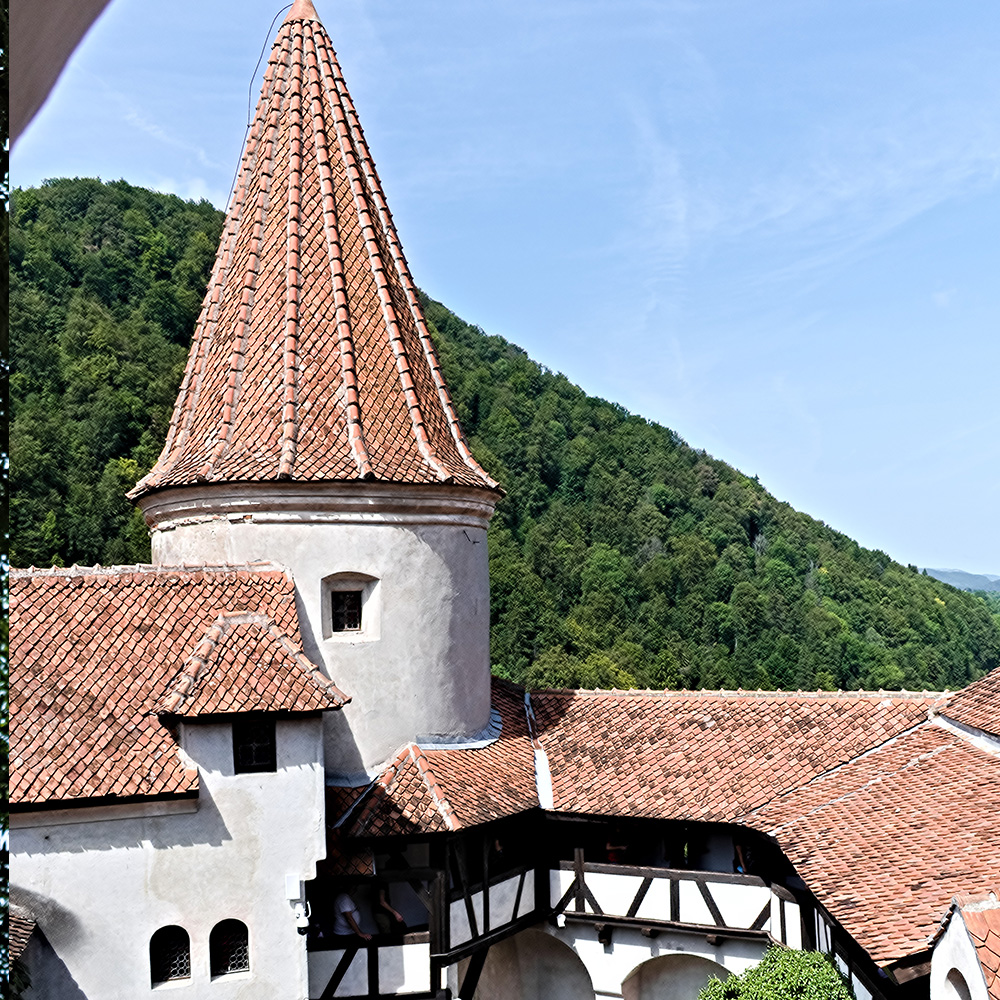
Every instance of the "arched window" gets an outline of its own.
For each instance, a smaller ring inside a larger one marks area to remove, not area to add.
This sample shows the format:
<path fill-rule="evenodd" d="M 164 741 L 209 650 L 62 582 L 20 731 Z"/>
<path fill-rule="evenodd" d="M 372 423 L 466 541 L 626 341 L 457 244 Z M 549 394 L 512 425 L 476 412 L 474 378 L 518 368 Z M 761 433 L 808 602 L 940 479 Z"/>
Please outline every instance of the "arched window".
<path fill-rule="evenodd" d="M 153 985 L 167 981 L 190 978 L 191 974 L 190 945 L 188 933 L 181 926 L 171 925 L 157 930 L 150 939 L 150 959 L 151 981 Z"/>
<path fill-rule="evenodd" d="M 248 936 L 248 929 L 244 923 L 235 919 L 229 919 L 219 922 L 210 933 L 210 964 L 212 976 L 218 976 L 250 970 Z"/>
<path fill-rule="evenodd" d="M 971 1000 L 971 992 L 964 976 L 958 969 L 954 968 L 949 971 L 946 979 L 944 993 L 946 1000 Z"/>

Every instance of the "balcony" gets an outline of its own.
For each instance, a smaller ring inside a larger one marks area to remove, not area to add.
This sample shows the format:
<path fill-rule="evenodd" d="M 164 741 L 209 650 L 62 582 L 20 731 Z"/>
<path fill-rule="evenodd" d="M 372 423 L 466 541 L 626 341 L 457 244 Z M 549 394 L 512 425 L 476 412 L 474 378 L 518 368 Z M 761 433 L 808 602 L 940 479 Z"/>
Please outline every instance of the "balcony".
<path fill-rule="evenodd" d="M 771 938 L 794 948 L 803 947 L 802 915 L 799 904 L 787 889 L 752 875 L 584 862 L 580 851 L 573 861 L 563 861 L 549 870 L 549 889 L 552 911 L 560 922 L 577 922 L 635 928 L 652 937 L 667 930 L 719 937 Z"/>

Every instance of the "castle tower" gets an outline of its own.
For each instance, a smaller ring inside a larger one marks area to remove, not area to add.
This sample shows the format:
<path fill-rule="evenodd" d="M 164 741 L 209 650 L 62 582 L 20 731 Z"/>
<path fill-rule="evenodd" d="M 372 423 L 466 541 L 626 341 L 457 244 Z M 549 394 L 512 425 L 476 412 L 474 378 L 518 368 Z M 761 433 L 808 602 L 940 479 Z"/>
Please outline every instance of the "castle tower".
<path fill-rule="evenodd" d="M 154 468 L 133 490 L 151 531 L 154 561 L 160 564 L 273 562 L 288 567 L 293 576 L 306 649 L 354 699 L 327 733 L 327 770 L 352 777 L 377 765 L 408 739 L 472 739 L 489 725 L 489 594 L 486 527 L 501 492 L 476 462 L 462 436 L 379 180 L 328 36 L 309 0 L 296 0 L 274 45 L 164 449 Z"/>

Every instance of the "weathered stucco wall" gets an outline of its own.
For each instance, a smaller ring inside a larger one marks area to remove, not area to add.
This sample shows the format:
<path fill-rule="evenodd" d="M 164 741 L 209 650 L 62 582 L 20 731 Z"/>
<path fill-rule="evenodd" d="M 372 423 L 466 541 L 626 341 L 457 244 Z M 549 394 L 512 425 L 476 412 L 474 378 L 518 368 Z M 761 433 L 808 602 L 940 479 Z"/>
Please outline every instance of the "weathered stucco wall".
<path fill-rule="evenodd" d="M 623 995 L 627 1000 L 694 1000 L 711 975 L 740 974 L 759 963 L 766 949 L 765 942 L 724 938 L 716 945 L 709 944 L 703 935 L 664 933 L 655 938 L 644 937 L 639 929 L 614 927 L 610 944 L 600 942 L 593 924 L 567 923 L 559 928 L 543 923 L 491 947 L 475 995 L 476 1000 L 585 1000 Z M 468 965 L 467 959 L 448 969 L 448 984 L 456 996 Z"/>
<path fill-rule="evenodd" d="M 210 488 L 166 491 L 141 501 L 152 535 L 154 561 L 159 564 L 237 564 L 265 560 L 287 568 L 294 579 L 306 654 L 322 663 L 336 683 L 354 699 L 341 713 L 331 713 L 327 730 L 327 769 L 334 775 L 356 776 L 380 766 L 401 744 L 422 737 L 471 737 L 489 724 L 489 587 L 486 527 L 496 498 L 487 491 L 444 487 L 418 489 L 380 484 L 350 484 L 322 488 L 229 486 L 216 495 Z M 339 574 L 354 574 L 368 581 L 361 633 L 330 634 L 327 603 L 332 579 Z"/>
<path fill-rule="evenodd" d="M 989 1000 L 985 979 L 973 942 L 959 913 L 953 911 L 949 924 L 933 950 L 930 980 L 930 1000 Z"/>
<path fill-rule="evenodd" d="M 696 1000 L 699 993 L 713 976 L 725 980 L 730 974 L 721 966 L 702 957 L 686 954 L 662 955 L 645 961 L 626 979 L 622 986 L 623 1000 Z"/>
<path fill-rule="evenodd" d="M 318 718 L 277 722 L 277 772 L 234 775 L 230 725 L 218 723 L 183 726 L 183 748 L 199 766 L 202 782 L 196 813 L 13 828 L 11 832 L 11 878 L 13 891 L 30 906 L 63 967 L 38 977 L 48 1000 L 134 1000 L 177 988 L 184 997 L 253 1000 L 299 1000 L 307 994 L 306 939 L 297 933 L 292 908 L 286 896 L 286 875 L 305 880 L 315 876 L 315 862 L 325 855 L 322 725 Z M 191 938 L 192 979 L 151 989 L 148 943 L 155 930 L 174 923 L 183 927 Z M 209 978 L 209 935 L 214 925 L 227 917 L 242 920 L 249 928 L 251 972 Z M 43 822 L 37 813 L 28 822 Z"/>

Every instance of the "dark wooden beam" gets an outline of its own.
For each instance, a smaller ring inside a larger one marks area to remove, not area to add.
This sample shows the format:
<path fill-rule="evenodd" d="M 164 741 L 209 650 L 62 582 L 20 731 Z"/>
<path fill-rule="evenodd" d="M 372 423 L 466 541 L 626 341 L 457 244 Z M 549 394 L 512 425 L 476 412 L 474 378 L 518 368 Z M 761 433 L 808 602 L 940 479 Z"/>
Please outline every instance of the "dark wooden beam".
<path fill-rule="evenodd" d="M 652 878 L 646 877 L 643 880 L 639 887 L 626 915 L 629 917 L 635 917 L 649 889 L 653 882 Z"/>
<path fill-rule="evenodd" d="M 489 947 L 488 945 L 474 952 L 471 957 L 458 993 L 458 1000 L 472 1000 L 487 958 Z"/>
<path fill-rule="evenodd" d="M 588 862 L 583 865 L 584 871 L 603 874 L 675 879 L 686 881 L 741 884 L 757 886 L 764 886 L 768 884 L 761 878 L 757 876 L 723 872 L 712 872 L 696 870 Z M 575 856 L 573 861 L 562 860 L 552 866 L 565 870 L 576 870 L 577 862 Z M 791 900 L 795 899 L 794 895 L 782 886 L 772 886 L 782 895 Z"/>
<path fill-rule="evenodd" d="M 563 916 L 567 923 L 576 923 L 603 924 L 637 929 L 646 936 L 650 936 L 646 931 L 671 931 L 700 936 L 716 935 L 721 939 L 741 939 L 766 941 L 769 937 L 766 931 L 751 929 L 722 927 L 666 920 L 662 921 L 594 914 L 583 914 L 572 911 L 566 911 Z"/>
<path fill-rule="evenodd" d="M 335 992 L 345 976 L 349 967 L 357 954 L 359 950 L 359 946 L 353 946 L 346 949 L 344 954 L 339 961 L 329 982 L 321 995 L 320 1000 L 333 1000 Z"/>
<path fill-rule="evenodd" d="M 716 902 L 712 896 L 706 883 L 698 881 L 697 884 L 701 895 L 708 908 L 711 915 L 716 924 L 721 927 L 726 925 Z"/>

